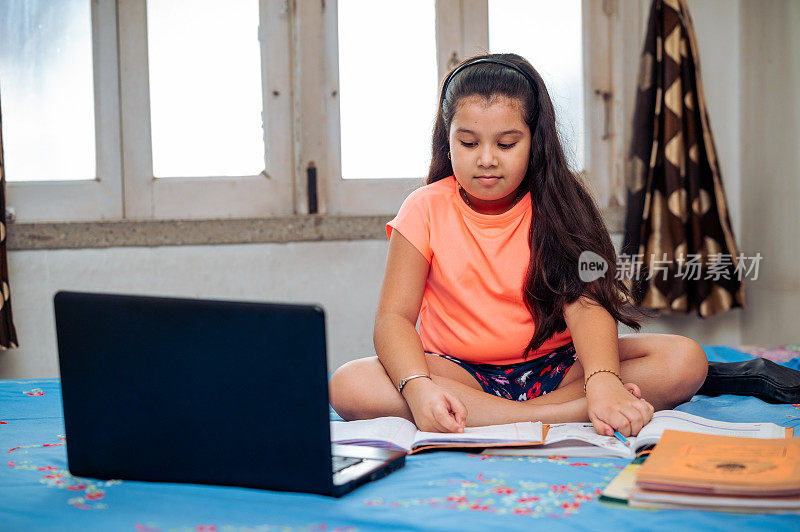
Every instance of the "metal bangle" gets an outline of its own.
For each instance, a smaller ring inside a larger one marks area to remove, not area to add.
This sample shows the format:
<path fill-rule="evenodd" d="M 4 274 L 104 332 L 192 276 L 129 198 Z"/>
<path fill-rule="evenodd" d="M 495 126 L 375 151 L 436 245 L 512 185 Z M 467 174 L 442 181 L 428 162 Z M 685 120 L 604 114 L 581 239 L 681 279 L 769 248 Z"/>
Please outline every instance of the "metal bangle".
<path fill-rule="evenodd" d="M 430 376 L 426 374 L 416 374 L 405 378 L 401 380 L 397 387 L 398 392 L 402 394 L 402 391 L 408 382 L 416 378 L 420 378 L 422 377 L 430 379 Z"/>

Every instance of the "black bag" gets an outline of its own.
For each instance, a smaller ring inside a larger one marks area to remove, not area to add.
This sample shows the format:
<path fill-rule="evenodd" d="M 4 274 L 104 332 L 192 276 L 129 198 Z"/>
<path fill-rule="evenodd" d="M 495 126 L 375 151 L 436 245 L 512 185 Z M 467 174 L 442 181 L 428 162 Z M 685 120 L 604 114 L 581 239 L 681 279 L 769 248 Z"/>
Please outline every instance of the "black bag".
<path fill-rule="evenodd" d="M 707 378 L 696 394 L 713 396 L 727 394 L 750 396 L 756 397 L 770 403 L 795 404 L 800 402 L 800 371 L 791 369 L 762 358 L 756 358 L 751 360 L 731 363 L 709 362 Z"/>

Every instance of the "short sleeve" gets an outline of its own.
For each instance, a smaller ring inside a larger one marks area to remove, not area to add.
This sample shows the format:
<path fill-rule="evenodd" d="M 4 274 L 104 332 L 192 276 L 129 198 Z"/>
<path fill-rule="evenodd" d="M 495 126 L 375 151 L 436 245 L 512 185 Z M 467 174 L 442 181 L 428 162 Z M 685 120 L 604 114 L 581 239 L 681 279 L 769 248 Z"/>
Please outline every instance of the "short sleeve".
<path fill-rule="evenodd" d="M 392 229 L 397 229 L 422 255 L 430 264 L 433 253 L 430 246 L 430 210 L 426 204 L 424 190 L 425 186 L 413 192 L 402 204 L 396 217 L 386 224 L 387 237 L 391 238 Z"/>

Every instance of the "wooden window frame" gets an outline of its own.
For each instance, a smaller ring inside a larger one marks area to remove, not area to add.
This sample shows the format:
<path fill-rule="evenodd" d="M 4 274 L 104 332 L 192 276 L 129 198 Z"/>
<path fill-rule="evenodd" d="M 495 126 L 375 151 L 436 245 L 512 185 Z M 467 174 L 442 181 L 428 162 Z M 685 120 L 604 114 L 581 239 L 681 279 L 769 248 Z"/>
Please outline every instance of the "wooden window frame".
<path fill-rule="evenodd" d="M 583 23 L 584 43 L 590 42 L 593 46 L 584 46 L 584 94 L 586 123 L 585 180 L 592 190 L 599 206 L 604 209 L 622 209 L 626 202 L 625 176 L 628 169 L 628 153 L 631 140 L 632 118 L 636 95 L 636 84 L 642 43 L 646 29 L 648 2 L 644 0 L 631 0 L 623 2 L 616 0 L 583 0 Z"/>
<path fill-rule="evenodd" d="M 304 101 L 324 101 L 323 109 L 314 109 L 318 114 L 313 121 L 326 124 L 299 160 L 301 168 L 313 160 L 318 168 L 322 166 L 325 179 L 320 181 L 322 202 L 320 212 L 341 215 L 363 214 L 370 215 L 396 212 L 406 196 L 423 183 L 422 177 L 383 179 L 342 179 L 341 158 L 340 114 L 338 94 L 339 79 L 338 58 L 338 0 L 328 0 L 324 9 L 320 12 L 312 8 L 300 13 L 299 22 L 313 32 L 316 24 L 321 25 L 316 53 L 311 54 L 312 67 L 302 69 L 309 77 L 296 85 L 302 88 Z M 436 0 L 436 48 L 439 79 L 463 58 L 486 50 L 488 38 L 487 4 L 485 0 Z M 299 212 L 307 205 L 307 198 L 302 197 L 304 188 L 300 185 Z M 300 60 L 307 59 L 309 55 L 301 55 Z"/>
<path fill-rule="evenodd" d="M 265 127 L 265 169 L 260 175 L 229 177 L 196 177 L 155 179 L 153 175 L 150 117 L 146 0 L 119 0 L 121 117 L 124 188 L 124 217 L 140 219 L 183 219 L 238 218 L 291 214 L 293 189 L 291 165 L 292 141 L 290 59 L 284 51 L 289 45 L 288 21 L 291 15 L 285 3 L 278 0 L 259 0 L 259 37 L 261 48 L 263 116 Z"/>
<path fill-rule="evenodd" d="M 266 126 L 265 171 L 255 176 L 154 179 L 152 168 L 147 50 L 146 0 L 94 0 L 92 6 L 98 179 L 92 181 L 8 183 L 8 205 L 14 209 L 19 222 L 127 219 L 184 219 L 257 218 L 297 214 L 374 215 L 395 213 L 406 196 L 424 182 L 420 178 L 347 180 L 341 178 L 341 146 L 338 86 L 337 0 L 298 2 L 291 0 L 259 0 L 264 118 Z M 647 1 L 582 0 L 584 37 L 584 62 L 586 131 L 585 178 L 602 208 L 622 207 L 625 198 L 624 175 L 640 48 L 646 22 Z M 451 67 L 465 57 L 488 49 L 488 0 L 436 0 L 437 63 L 440 80 Z"/>

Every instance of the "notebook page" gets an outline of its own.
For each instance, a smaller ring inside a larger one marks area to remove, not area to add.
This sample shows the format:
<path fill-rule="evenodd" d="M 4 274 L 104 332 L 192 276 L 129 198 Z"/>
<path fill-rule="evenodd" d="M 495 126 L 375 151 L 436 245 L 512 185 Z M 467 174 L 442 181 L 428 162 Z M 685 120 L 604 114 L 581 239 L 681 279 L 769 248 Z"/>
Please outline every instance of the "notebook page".
<path fill-rule="evenodd" d="M 479 443 L 494 444 L 526 442 L 541 442 L 543 438 L 542 422 L 519 422 L 518 423 L 473 427 L 466 427 L 463 433 L 439 433 L 419 431 L 414 439 L 413 446 L 419 446 L 437 444 Z"/>
<path fill-rule="evenodd" d="M 785 429 L 773 423 L 735 423 L 712 420 L 686 413 L 672 410 L 658 411 L 653 416 L 651 422 L 642 429 L 635 439 L 635 447 L 640 447 L 657 443 L 666 429 L 704 434 L 768 439 L 785 437 Z"/>
<path fill-rule="evenodd" d="M 611 455 L 625 457 L 632 455 L 631 449 L 616 438 L 612 436 L 607 436 L 598 434 L 591 423 L 562 423 L 564 424 L 551 425 L 548 432 L 546 444 L 548 445 L 563 442 L 584 442 L 592 446 L 604 449 Z"/>
<path fill-rule="evenodd" d="M 623 445 L 618 449 L 603 448 L 576 441 L 563 441 L 542 446 L 502 447 L 484 449 L 481 453 L 487 455 L 510 456 L 559 456 L 589 458 L 634 458 L 634 452 Z"/>
<path fill-rule="evenodd" d="M 549 425 L 545 445 L 536 446 L 490 449 L 485 449 L 481 454 L 494 455 L 519 456 L 547 456 L 560 455 L 574 457 L 606 457 L 631 458 L 635 455 L 632 450 L 613 437 L 598 435 L 590 423 L 561 423 Z"/>
<path fill-rule="evenodd" d="M 415 425 L 406 419 L 397 417 L 383 417 L 374 419 L 351 421 L 347 422 L 335 421 L 331 422 L 331 443 L 362 445 L 400 450 L 410 451 L 417 430 Z"/>

